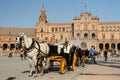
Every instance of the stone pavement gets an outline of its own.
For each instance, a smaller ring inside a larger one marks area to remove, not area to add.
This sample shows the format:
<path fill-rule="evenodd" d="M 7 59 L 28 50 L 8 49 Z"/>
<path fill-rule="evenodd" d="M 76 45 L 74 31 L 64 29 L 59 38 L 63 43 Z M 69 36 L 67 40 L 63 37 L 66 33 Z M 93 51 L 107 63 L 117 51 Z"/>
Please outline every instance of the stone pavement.
<path fill-rule="evenodd" d="M 97 64 L 91 64 L 87 65 L 86 69 L 84 69 L 84 71 L 80 74 L 81 75 L 77 77 L 76 80 L 120 80 L 120 57 L 116 58 L 109 58 L 108 61 L 105 62 L 105 60 L 104 62 L 102 57 L 100 61 L 100 58 L 98 62 L 97 60 Z"/>
<path fill-rule="evenodd" d="M 108 58 L 108 61 L 106 62 L 105 63 L 104 58 L 97 58 L 97 64 L 86 64 L 85 67 L 77 67 L 75 71 L 69 71 L 64 74 L 63 75 L 58 73 L 60 71 L 58 70 L 54 70 L 47 73 L 43 76 L 39 76 L 35 78 L 33 76 L 31 77 L 28 76 L 29 72 L 29 67 L 28 60 L 21 60 L 20 57 L 10 57 L 12 58 L 4 57 L 0 57 L 0 80 L 120 80 L 120 57 Z"/>

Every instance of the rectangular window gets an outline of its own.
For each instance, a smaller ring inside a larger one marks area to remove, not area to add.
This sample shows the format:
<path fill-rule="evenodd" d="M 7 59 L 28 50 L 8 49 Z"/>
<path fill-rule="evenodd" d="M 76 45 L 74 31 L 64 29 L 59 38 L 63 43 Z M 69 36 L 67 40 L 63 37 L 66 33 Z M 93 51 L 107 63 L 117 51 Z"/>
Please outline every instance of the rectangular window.
<path fill-rule="evenodd" d="M 114 33 L 111 33 L 111 40 L 114 40 Z"/>
<path fill-rule="evenodd" d="M 55 32 L 57 32 L 58 31 L 56 26 L 55 28 Z"/>
<path fill-rule="evenodd" d="M 68 29 L 70 28 L 66 27 L 66 32 L 70 31 Z"/>
<path fill-rule="evenodd" d="M 52 32 L 54 32 L 54 27 L 52 27 Z"/>
<path fill-rule="evenodd" d="M 113 31 L 116 31 L 116 26 L 113 26 Z"/>
<path fill-rule="evenodd" d="M 93 31 L 95 29 L 95 25 L 93 23 L 92 27 Z"/>
<path fill-rule="evenodd" d="M 41 28 L 41 32 L 43 32 L 43 28 Z"/>
<path fill-rule="evenodd" d="M 59 32 L 61 32 L 61 27 L 59 27 Z"/>
<path fill-rule="evenodd" d="M 63 32 L 65 32 L 65 27 L 63 27 Z"/>
<path fill-rule="evenodd" d="M 63 35 L 61 33 L 60 38 L 62 41 L 63 39 Z"/>
<path fill-rule="evenodd" d="M 102 33 L 102 39 L 105 39 L 105 33 Z"/>
<path fill-rule="evenodd" d="M 101 30 L 104 31 L 104 27 L 103 25 Z"/>

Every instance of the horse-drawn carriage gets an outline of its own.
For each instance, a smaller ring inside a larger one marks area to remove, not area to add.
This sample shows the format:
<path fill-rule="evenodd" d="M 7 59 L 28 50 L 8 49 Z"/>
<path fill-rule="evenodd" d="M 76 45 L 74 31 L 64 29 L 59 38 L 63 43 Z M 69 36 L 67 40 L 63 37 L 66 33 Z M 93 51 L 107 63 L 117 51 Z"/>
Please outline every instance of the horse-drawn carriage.
<path fill-rule="evenodd" d="M 54 65 L 51 63 L 56 62 L 60 63 L 59 65 L 60 69 L 60 73 L 64 74 L 68 68 L 69 67 L 70 69 L 70 66 L 72 70 L 75 70 L 77 58 L 75 52 L 75 46 L 71 45 L 73 44 L 61 45 L 49 45 L 46 43 L 40 43 L 37 41 L 31 38 L 27 37 L 24 33 L 20 33 L 18 37 L 16 39 L 16 45 L 20 45 L 25 48 L 29 62 L 30 69 L 30 73 L 29 76 L 32 76 L 33 73 L 32 68 L 32 62 L 34 62 L 35 72 L 35 76 L 38 76 L 38 72 L 44 73 L 43 72 L 46 66 L 50 68 L 52 68 Z"/>
<path fill-rule="evenodd" d="M 65 49 L 64 45 L 49 45 L 50 49 L 49 54 L 47 59 L 50 63 L 49 69 L 50 67 L 50 69 L 54 68 L 54 65 L 58 65 L 59 67 L 60 73 L 63 74 L 68 70 L 66 69 L 70 70 L 69 69 L 75 70 L 77 57 L 76 58 L 75 48 L 73 45 L 72 47 L 68 46 L 69 49 L 70 47 L 70 52 L 68 53 L 68 57 L 66 57 L 66 53 L 64 53 L 64 47 Z"/>

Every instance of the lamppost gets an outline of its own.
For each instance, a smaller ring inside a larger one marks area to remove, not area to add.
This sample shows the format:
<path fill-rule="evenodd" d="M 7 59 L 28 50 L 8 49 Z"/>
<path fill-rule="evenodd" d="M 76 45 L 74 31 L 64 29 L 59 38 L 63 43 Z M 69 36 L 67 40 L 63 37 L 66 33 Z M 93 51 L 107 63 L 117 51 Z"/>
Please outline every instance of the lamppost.
<path fill-rule="evenodd" d="M 111 41 L 111 45 L 112 57 L 114 53 L 114 44 L 112 43 L 114 39 L 112 34 Z"/>

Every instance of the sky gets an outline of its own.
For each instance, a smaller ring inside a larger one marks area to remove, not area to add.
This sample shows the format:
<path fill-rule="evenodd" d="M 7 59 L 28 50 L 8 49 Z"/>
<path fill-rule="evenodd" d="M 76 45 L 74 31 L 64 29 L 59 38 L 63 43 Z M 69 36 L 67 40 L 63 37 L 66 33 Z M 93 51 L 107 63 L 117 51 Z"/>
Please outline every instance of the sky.
<path fill-rule="evenodd" d="M 49 23 L 66 23 L 73 22 L 73 20 L 74 16 L 79 17 L 80 17 L 81 12 L 82 12 L 86 11 L 91 13 L 93 17 L 96 16 L 98 16 L 100 20 L 100 22 L 120 22 L 120 0 L 0 0 L 0 27 L 20 27 L 31 28 L 35 28 L 36 26 L 36 24 L 39 20 L 39 18 L 43 4 L 46 11 L 47 19 Z M 86 4 L 86 8 L 85 6 Z"/>

